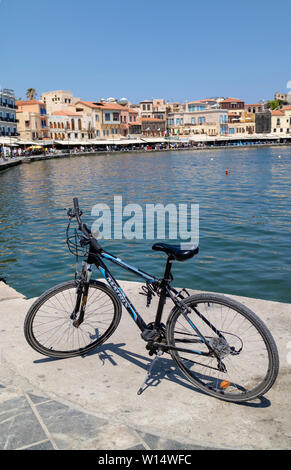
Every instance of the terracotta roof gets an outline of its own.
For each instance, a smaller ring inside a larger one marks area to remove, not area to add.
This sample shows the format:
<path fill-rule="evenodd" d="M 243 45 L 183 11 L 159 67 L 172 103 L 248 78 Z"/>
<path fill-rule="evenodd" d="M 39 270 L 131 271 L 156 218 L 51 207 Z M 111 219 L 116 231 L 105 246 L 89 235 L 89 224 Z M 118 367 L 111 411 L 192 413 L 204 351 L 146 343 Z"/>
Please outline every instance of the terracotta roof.
<path fill-rule="evenodd" d="M 243 100 L 231 98 L 227 98 L 222 101 L 223 102 L 243 102 Z"/>
<path fill-rule="evenodd" d="M 272 110 L 272 115 L 275 116 L 283 116 L 285 113 L 281 110 L 274 110 L 273 112 Z"/>
<path fill-rule="evenodd" d="M 284 106 L 280 109 L 283 110 L 285 111 L 286 110 L 291 110 L 291 105 L 287 105 L 285 106 Z"/>
<path fill-rule="evenodd" d="M 92 104 L 96 105 L 97 108 L 104 109 L 120 110 L 124 110 L 125 108 L 125 107 L 117 103 L 111 102 L 112 103 L 104 102 L 95 102 Z"/>
<path fill-rule="evenodd" d="M 129 122 L 128 125 L 130 126 L 141 125 L 141 121 L 139 120 L 134 121 L 136 122 Z"/>
<path fill-rule="evenodd" d="M 55 111 L 51 114 L 57 116 L 83 116 L 81 115 L 83 114 L 72 111 L 65 111 L 59 110 L 61 111 Z"/>
<path fill-rule="evenodd" d="M 88 101 L 79 101 L 74 104 L 77 105 L 79 103 L 83 104 L 93 109 L 97 109 L 96 108 L 98 109 L 98 106 L 92 102 Z"/>
<path fill-rule="evenodd" d="M 38 104 L 45 105 L 42 101 L 34 100 L 29 100 L 17 101 L 16 99 L 15 104 L 18 106 L 29 105 Z"/>
<path fill-rule="evenodd" d="M 150 122 L 165 122 L 165 120 L 156 118 L 141 118 L 141 121 Z"/>

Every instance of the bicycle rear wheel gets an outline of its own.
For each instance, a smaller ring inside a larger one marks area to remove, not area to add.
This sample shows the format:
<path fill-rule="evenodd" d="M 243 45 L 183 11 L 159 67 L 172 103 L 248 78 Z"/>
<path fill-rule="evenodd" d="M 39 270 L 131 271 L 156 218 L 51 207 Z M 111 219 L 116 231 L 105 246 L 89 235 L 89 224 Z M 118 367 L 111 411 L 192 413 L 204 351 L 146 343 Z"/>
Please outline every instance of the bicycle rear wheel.
<path fill-rule="evenodd" d="M 275 382 L 279 367 L 279 359 L 276 344 L 265 324 L 250 310 L 238 302 L 221 295 L 211 294 L 199 294 L 187 298 L 184 302 L 191 311 L 185 315 L 178 306 L 173 309 L 167 323 L 167 336 L 168 344 L 181 350 L 170 350 L 172 357 L 185 376 L 195 385 L 209 395 L 228 401 L 239 402 L 251 400 L 266 393 Z M 211 345 L 216 354 L 209 352 L 206 342 Z"/>
<path fill-rule="evenodd" d="M 119 300 L 109 288 L 101 282 L 90 280 L 84 320 L 79 327 L 75 327 L 71 316 L 76 304 L 77 292 L 77 286 L 75 281 L 71 281 L 58 285 L 42 294 L 30 308 L 25 319 L 24 328 L 25 338 L 32 348 L 40 353 L 51 357 L 66 358 L 85 354 L 99 346 L 109 338 L 118 326 L 121 316 L 122 307 Z"/>

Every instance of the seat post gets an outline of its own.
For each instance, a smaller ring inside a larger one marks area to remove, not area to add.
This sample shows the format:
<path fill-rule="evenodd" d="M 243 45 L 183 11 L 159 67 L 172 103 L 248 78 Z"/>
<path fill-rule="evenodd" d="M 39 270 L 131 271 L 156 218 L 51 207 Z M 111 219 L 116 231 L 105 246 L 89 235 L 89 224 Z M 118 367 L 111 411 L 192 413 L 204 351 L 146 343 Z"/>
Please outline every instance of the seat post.
<path fill-rule="evenodd" d="M 165 269 L 164 276 L 163 280 L 165 281 L 169 281 L 170 279 L 170 277 L 172 265 L 174 258 L 170 256 L 168 256 Z"/>
<path fill-rule="evenodd" d="M 155 321 L 155 326 L 157 329 L 160 325 L 163 311 L 166 300 L 167 293 L 166 286 L 171 279 L 170 278 L 171 271 L 172 265 L 174 258 L 170 256 L 168 256 L 163 279 L 161 285 L 161 290 L 157 311 Z"/>

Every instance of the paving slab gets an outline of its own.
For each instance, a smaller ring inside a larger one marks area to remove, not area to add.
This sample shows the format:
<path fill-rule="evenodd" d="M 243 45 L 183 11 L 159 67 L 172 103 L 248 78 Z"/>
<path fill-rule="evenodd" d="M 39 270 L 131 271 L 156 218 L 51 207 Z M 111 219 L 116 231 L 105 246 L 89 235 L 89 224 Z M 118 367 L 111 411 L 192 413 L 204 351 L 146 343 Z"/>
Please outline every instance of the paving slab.
<path fill-rule="evenodd" d="M 151 378 L 142 394 L 136 394 L 144 379 L 151 361 L 139 331 L 125 310 L 119 327 L 104 345 L 87 356 L 63 360 L 48 358 L 37 353 L 26 343 L 23 332 L 23 323 L 27 310 L 34 300 L 21 297 L 0 301 L 0 312 L 0 411 L 3 415 L 3 429 L 0 424 L 0 448 L 105 449 L 282 449 L 291 449 L 290 362 L 290 323 L 291 305 L 230 295 L 256 312 L 269 327 L 278 346 L 280 358 L 280 373 L 275 384 L 265 397 L 240 405 L 221 401 L 201 393 L 181 374 L 169 356 L 163 356 L 155 363 Z M 145 297 L 140 295 L 140 283 L 120 281 L 130 299 L 148 322 L 153 320 L 157 301 L 154 297 L 151 309 L 145 308 Z M 18 436 L 8 431 L 9 439 L 1 429 L 9 430 L 8 422 L 12 415 L 6 415 L 12 408 Z M 28 442 L 28 433 L 22 432 L 18 416 L 20 412 L 25 418 L 26 428 L 32 427 L 36 431 L 30 432 L 33 442 Z M 38 434 L 39 424 L 42 430 Z M 170 303 L 165 310 L 170 310 Z"/>

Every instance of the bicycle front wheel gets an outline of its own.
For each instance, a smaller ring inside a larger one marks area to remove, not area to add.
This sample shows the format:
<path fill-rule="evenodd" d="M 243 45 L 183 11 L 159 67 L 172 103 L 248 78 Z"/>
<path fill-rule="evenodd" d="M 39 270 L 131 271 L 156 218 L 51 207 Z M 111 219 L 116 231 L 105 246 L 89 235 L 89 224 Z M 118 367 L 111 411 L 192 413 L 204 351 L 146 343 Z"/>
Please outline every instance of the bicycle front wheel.
<path fill-rule="evenodd" d="M 101 282 L 90 280 L 84 319 L 80 326 L 76 327 L 72 318 L 77 298 L 77 287 L 75 281 L 66 282 L 47 291 L 32 305 L 27 314 L 24 325 L 25 338 L 32 348 L 40 353 L 51 357 L 66 358 L 85 354 L 104 343 L 115 330 L 120 322 L 122 308 L 119 300 L 111 290 Z"/>
<path fill-rule="evenodd" d="M 168 320 L 167 336 L 168 344 L 174 348 L 170 352 L 172 357 L 182 372 L 192 383 L 205 392 L 210 395 L 227 401 L 240 402 L 251 400 L 266 393 L 274 383 L 278 374 L 279 364 L 278 351 L 273 338 L 264 323 L 250 310 L 238 302 L 221 295 L 211 294 L 199 294 L 187 298 L 184 302 L 190 310 L 187 314 L 183 313 L 180 308 L 175 307 L 171 313 Z"/>

